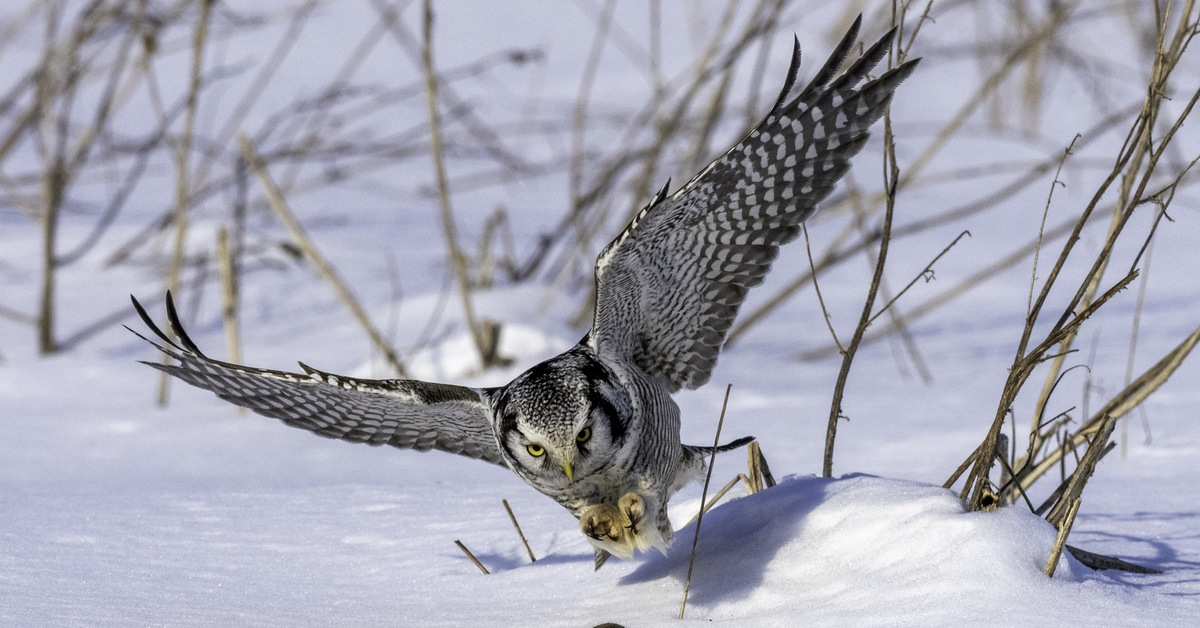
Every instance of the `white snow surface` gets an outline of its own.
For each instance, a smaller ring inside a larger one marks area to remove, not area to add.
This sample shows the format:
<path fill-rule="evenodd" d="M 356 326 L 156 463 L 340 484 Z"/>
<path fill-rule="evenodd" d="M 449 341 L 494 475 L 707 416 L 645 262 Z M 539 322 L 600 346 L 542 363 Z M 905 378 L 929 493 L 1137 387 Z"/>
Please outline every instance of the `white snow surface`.
<path fill-rule="evenodd" d="M 701 486 L 689 486 L 671 502 L 671 517 L 679 528 L 671 550 L 592 568 L 592 553 L 571 516 L 504 468 L 443 454 L 376 449 L 319 438 L 234 409 L 210 394 L 173 382 L 169 407 L 154 406 L 157 373 L 136 361 L 159 359 L 150 346 L 116 326 L 62 355 L 39 357 L 31 327 L 0 316 L 0 626 L 452 626 L 731 625 L 735 626 L 1192 625 L 1200 618 L 1200 513 L 1193 498 L 1200 473 L 1200 361 L 1193 357 L 1145 405 L 1148 433 L 1132 414 L 1125 457 L 1115 450 L 1102 462 L 1084 497 L 1070 544 L 1164 570 L 1155 576 L 1092 571 L 1065 555 L 1052 579 L 1042 573 L 1056 531 L 1021 504 L 989 513 L 966 513 L 956 495 L 939 486 L 984 437 L 1022 324 L 1030 269 L 1025 265 L 914 324 L 911 330 L 934 379 L 923 384 L 887 342 L 864 345 L 850 377 L 832 480 L 817 477 L 837 360 L 796 361 L 796 353 L 828 343 L 828 334 L 810 290 L 726 351 L 709 387 L 679 395 L 686 443 L 711 443 L 726 382 L 733 385 L 722 441 L 750 433 L 757 436 L 780 484 L 753 496 L 739 488 L 703 518 L 685 619 L 678 621 Z M 516 360 L 509 370 L 478 373 L 453 292 L 442 307 L 445 272 L 433 199 L 405 200 L 406 208 L 349 208 L 319 197 L 296 209 L 303 219 L 331 218 L 314 236 L 355 287 L 376 321 L 394 320 L 398 346 L 412 346 L 433 312 L 445 311 L 430 345 L 407 357 L 416 377 L 472 385 L 495 385 L 576 342 L 582 332 L 567 325 L 582 296 L 548 280 L 480 293 L 476 308 L 504 324 L 502 352 Z M 294 370 L 293 360 L 356 376 L 386 376 L 357 326 L 311 269 L 292 264 L 285 272 L 251 274 L 242 289 L 245 363 Z M 1195 328 L 1200 305 L 1194 248 L 1200 222 L 1194 198 L 1181 198 L 1156 242 L 1150 278 L 1134 362 L 1144 370 Z M 534 3 L 502 18 L 503 29 L 473 12 L 439 14 L 447 64 L 475 58 L 467 49 L 537 41 L 549 51 L 545 90 L 571 97 L 590 44 L 569 32 L 592 24 L 584 12 L 564 14 Z M 129 310 L 125 323 L 141 332 L 126 295 L 161 295 L 161 279 L 148 271 L 104 268 L 102 250 L 63 274 L 63 328 L 88 322 L 103 312 Z M 1089 329 L 1088 348 L 1073 363 L 1092 363 L 1092 392 L 1083 392 L 1082 373 L 1067 376 L 1057 412 L 1082 401 L 1094 409 L 1121 384 L 1128 355 L 1133 291 L 1125 291 Z M 978 217 L 963 250 L 938 267 L 937 284 L 949 285 L 1036 234 L 1049 178 L 1032 198 L 1015 199 L 1012 215 Z M 22 216 L 3 213 L 0 287 L 3 304 L 32 311 L 38 281 L 25 260 L 36 259 L 40 232 Z M 928 62 L 899 92 L 893 116 L 901 130 L 950 115 L 919 90 L 952 92 L 946 66 Z M 865 289 L 862 263 L 824 278 L 822 289 L 842 334 L 848 335 Z M 950 239 L 940 232 L 893 242 L 892 286 L 904 285 Z M 220 358 L 224 340 L 213 292 L 184 315 L 194 340 Z M 505 191 L 534 209 L 513 216 L 533 234 L 563 197 L 536 190 Z M 609 100 L 646 98 L 620 66 L 598 76 Z M 1077 207 L 1094 172 L 1066 172 L 1062 203 Z M 718 458 L 711 492 L 745 469 L 743 451 Z M 801 36 L 809 77 L 830 43 L 793 25 Z M 154 211 L 123 214 L 112 241 L 131 237 Z M 806 266 L 802 251 L 789 250 L 773 271 L 788 280 Z M 668 61 L 684 65 L 694 50 L 682 35 L 665 40 Z M 935 192 L 916 190 L 897 212 L 944 206 Z M 500 502 L 508 499 L 538 560 L 530 562 Z M 385 269 L 387 258 L 399 261 L 404 297 L 393 301 Z M 922 38 L 954 38 L 952 15 L 923 27 Z M 1052 138 L 1065 144 L 1078 129 L 1069 107 Z M 879 150 L 870 147 L 855 160 L 855 172 L 877 170 Z M 196 247 L 210 247 L 212 224 L 196 218 Z M 91 223 L 67 221 L 61 237 L 75 242 Z M 834 238 L 841 226 L 814 221 L 812 238 Z M 453 542 L 469 547 L 492 574 L 483 576 Z M 356 23 L 342 15 L 320 23 L 352 31 Z M 303 92 L 303 72 L 275 90 Z M 806 17 L 807 26 L 839 17 L 826 10 Z M 783 69 L 789 47 L 781 45 L 770 66 Z M 1083 248 L 1094 252 L 1102 233 L 1086 233 Z M 158 296 L 146 304 L 161 317 Z"/>

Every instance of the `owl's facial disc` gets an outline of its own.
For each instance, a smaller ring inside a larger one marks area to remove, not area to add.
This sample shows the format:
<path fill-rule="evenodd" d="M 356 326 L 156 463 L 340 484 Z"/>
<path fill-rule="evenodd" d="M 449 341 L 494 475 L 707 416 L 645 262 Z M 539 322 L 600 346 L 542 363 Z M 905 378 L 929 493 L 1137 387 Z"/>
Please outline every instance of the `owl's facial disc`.
<path fill-rule="evenodd" d="M 509 462 L 528 481 L 547 487 L 560 487 L 582 481 L 607 468 L 620 447 L 625 429 L 617 408 L 626 406 L 626 395 L 611 372 L 581 350 L 561 355 L 531 369 L 517 378 L 491 399 L 498 435 Z"/>
<path fill-rule="evenodd" d="M 599 424 L 592 413 L 581 413 L 582 417 L 573 422 L 583 426 L 562 431 L 558 430 L 549 431 L 537 429 L 532 422 L 516 418 L 512 421 L 514 428 L 508 432 L 505 438 L 508 450 L 514 453 L 521 466 L 547 479 L 558 477 L 558 483 L 570 484 L 590 474 L 595 470 L 596 462 L 593 456 L 599 448 L 607 447 L 609 430 L 607 425 Z"/>

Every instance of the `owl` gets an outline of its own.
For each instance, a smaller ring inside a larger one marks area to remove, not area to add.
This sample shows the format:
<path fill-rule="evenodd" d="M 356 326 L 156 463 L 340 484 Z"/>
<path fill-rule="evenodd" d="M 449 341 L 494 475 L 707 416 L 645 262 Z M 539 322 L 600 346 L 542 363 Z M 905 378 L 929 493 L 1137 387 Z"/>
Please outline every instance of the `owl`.
<path fill-rule="evenodd" d="M 694 389 L 708 382 L 731 325 L 750 288 L 762 283 L 781 246 L 797 238 L 801 224 L 829 193 L 867 140 L 869 127 L 882 115 L 898 85 L 915 70 L 915 59 L 870 79 L 868 74 L 888 52 L 894 28 L 839 73 L 858 37 L 860 16 L 807 87 L 795 88 L 800 56 L 798 40 L 780 96 L 766 117 L 744 138 L 673 193 L 667 183 L 599 255 L 595 267 L 595 303 L 591 330 L 572 348 L 525 371 L 503 387 L 477 388 L 404 379 L 368 380 L 322 372 L 301 363 L 302 374 L 236 365 L 207 357 L 184 331 L 168 293 L 166 307 L 175 341 L 157 327 L 136 299 L 133 306 L 162 344 L 149 341 L 178 363 L 149 365 L 237 405 L 325 437 L 421 451 L 435 449 L 504 466 L 570 511 L 595 551 L 597 567 L 610 555 L 626 558 L 638 551 L 666 548 L 673 536 L 666 505 L 674 492 L 700 475 L 711 448 L 681 444 L 679 409 L 670 396 L 682 388 Z M 744 438 L 719 449 L 746 444 Z"/>

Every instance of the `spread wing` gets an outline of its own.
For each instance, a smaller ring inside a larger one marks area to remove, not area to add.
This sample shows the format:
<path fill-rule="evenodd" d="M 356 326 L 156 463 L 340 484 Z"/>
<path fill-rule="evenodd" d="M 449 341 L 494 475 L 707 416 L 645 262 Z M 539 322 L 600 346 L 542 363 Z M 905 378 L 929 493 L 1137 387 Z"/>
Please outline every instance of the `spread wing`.
<path fill-rule="evenodd" d="M 356 379 L 322 372 L 301 363 L 304 374 L 254 368 L 215 360 L 204 355 L 183 329 L 169 293 L 166 302 L 169 322 L 178 339 L 174 342 L 159 329 L 135 298 L 132 303 L 149 329 L 162 341 L 161 345 L 134 332 L 180 363 L 176 364 L 143 363 L 174 376 L 194 386 L 214 392 L 220 398 L 281 422 L 330 438 L 416 450 L 436 449 L 503 465 L 480 390 L 457 386 L 404 379 L 384 380 Z"/>
<path fill-rule="evenodd" d="M 665 186 L 600 255 L 596 267 L 597 296 L 590 342 L 597 352 L 628 357 L 672 390 L 698 387 L 708 381 L 728 331 L 750 288 L 762 282 L 781 246 L 798 236 L 801 224 L 832 189 L 867 140 L 869 127 L 883 114 L 896 87 L 915 69 L 916 59 L 867 81 L 867 75 L 885 55 L 896 30 L 890 31 L 841 74 L 836 73 L 857 39 L 861 15 L 808 86 L 793 94 L 801 54 L 797 40 L 787 80 L 773 109 L 747 136 L 671 196 Z"/>

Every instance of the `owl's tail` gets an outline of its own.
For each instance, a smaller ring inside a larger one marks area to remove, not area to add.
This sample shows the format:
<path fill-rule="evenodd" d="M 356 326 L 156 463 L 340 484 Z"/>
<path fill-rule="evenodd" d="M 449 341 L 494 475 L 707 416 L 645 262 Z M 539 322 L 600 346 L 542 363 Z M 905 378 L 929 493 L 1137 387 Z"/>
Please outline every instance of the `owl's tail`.
<path fill-rule="evenodd" d="M 754 436 L 746 436 L 716 447 L 708 446 L 682 445 L 686 452 L 693 455 L 711 455 L 715 449 L 716 453 L 721 453 L 737 449 L 746 445 L 755 440 Z"/>

